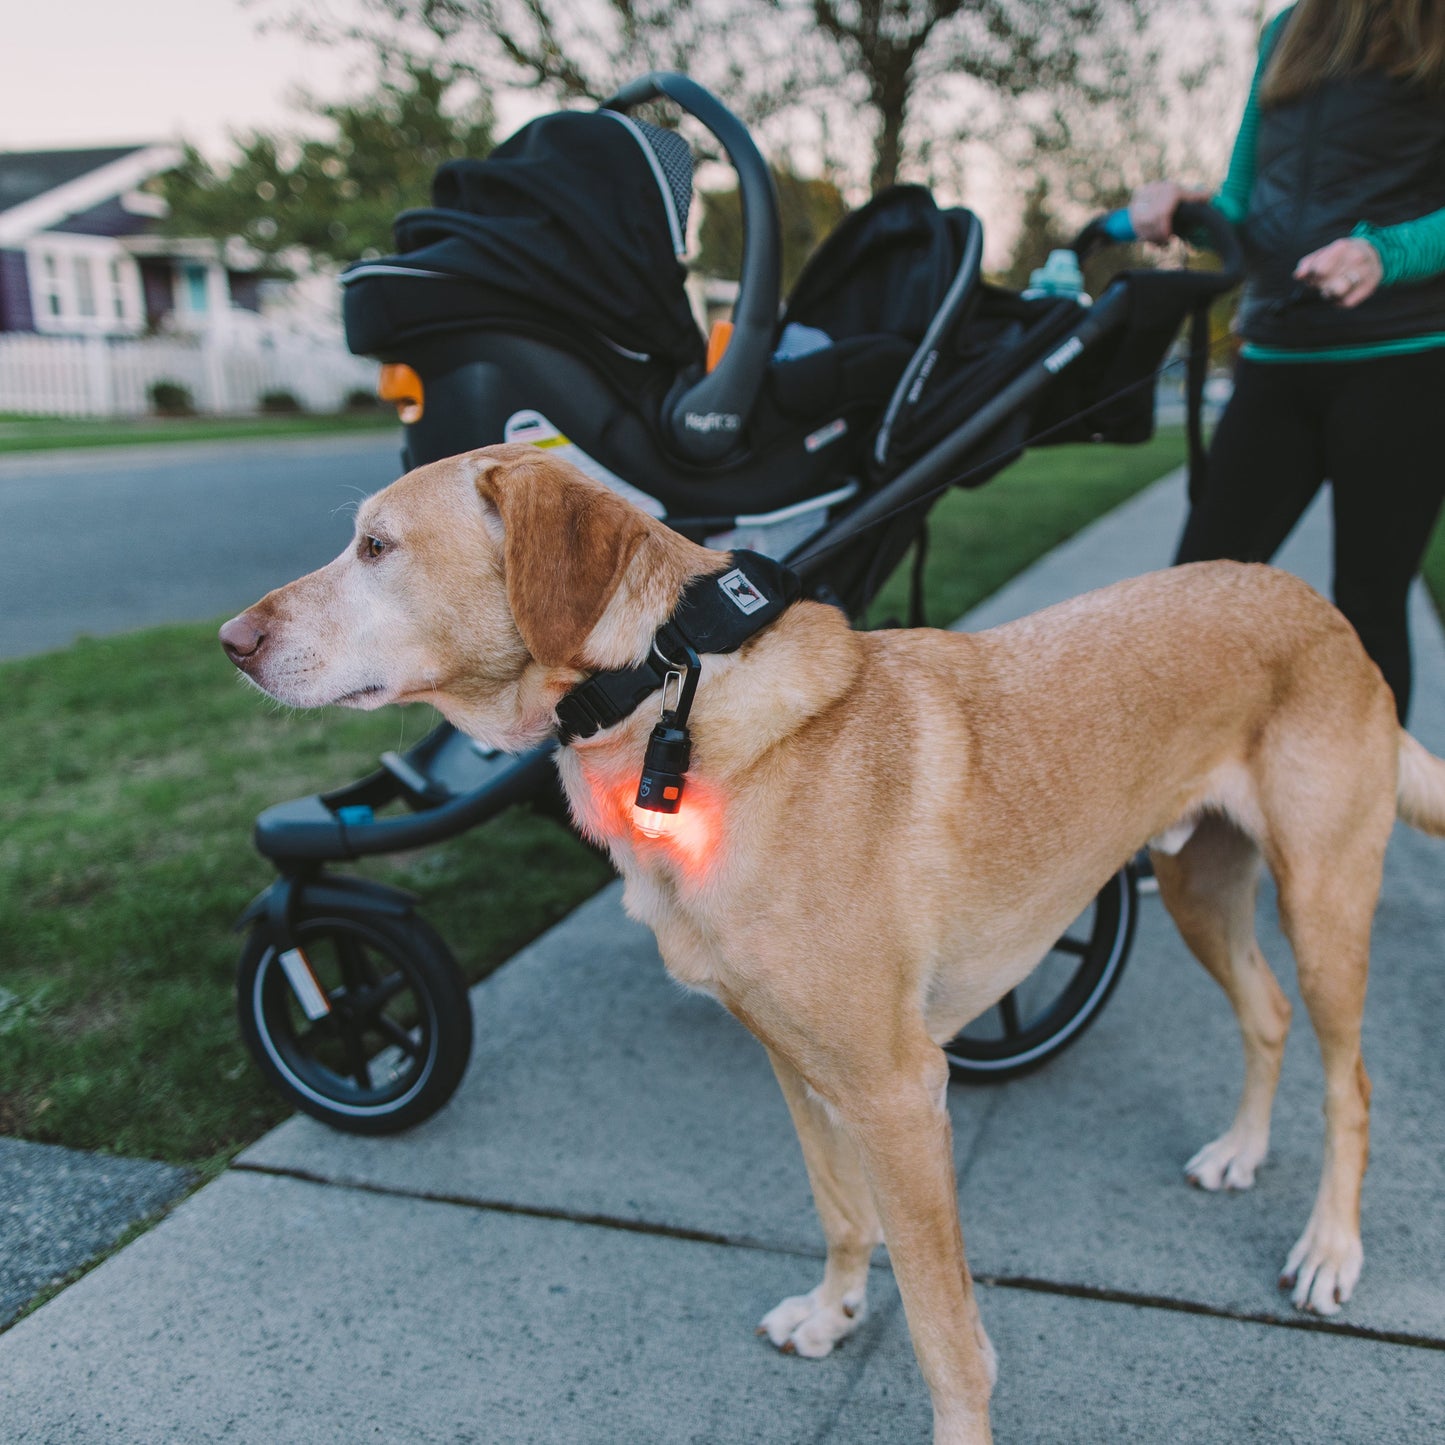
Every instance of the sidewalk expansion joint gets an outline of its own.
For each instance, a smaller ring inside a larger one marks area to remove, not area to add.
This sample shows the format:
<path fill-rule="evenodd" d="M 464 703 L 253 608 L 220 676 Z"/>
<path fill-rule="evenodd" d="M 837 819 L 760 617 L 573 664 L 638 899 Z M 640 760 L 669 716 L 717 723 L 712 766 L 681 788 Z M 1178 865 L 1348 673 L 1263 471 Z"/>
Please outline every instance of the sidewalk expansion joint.
<path fill-rule="evenodd" d="M 1380 1328 L 1301 1314 L 1291 1317 L 1214 1305 L 1204 1302 L 1099 1286 L 1046 1280 L 1025 1276 L 1010 1276 L 975 1273 L 974 1282 L 985 1286 L 1109 1303 L 1115 1303 L 1261 1325 L 1288 1330 L 1334 1335 L 1437 1351 L 1445 1351 L 1445 1338 Z"/>
<path fill-rule="evenodd" d="M 732 1235 L 610 1215 L 400 1187 L 356 1180 L 331 1178 L 304 1169 L 234 1161 L 229 1172 L 245 1172 L 387 1197 L 446 1205 L 486 1213 L 497 1213 L 566 1223 L 801 1258 L 822 1259 L 823 1251 L 770 1244 L 745 1236 Z"/>
<path fill-rule="evenodd" d="M 228 1172 L 249 1173 L 379 1196 L 444 1205 L 473 1211 L 538 1219 L 803 1259 L 823 1259 L 823 1251 L 768 1243 L 752 1238 L 611 1215 L 391 1186 L 365 1181 L 332 1178 L 299 1168 L 235 1161 Z M 1174 1312 L 1309 1333 L 1326 1334 L 1445 1352 L 1445 1338 L 1302 1315 L 1290 1317 L 1129 1290 L 1021 1276 L 974 1272 L 974 1282 L 982 1286 Z M 887 1270 L 887 1262 L 874 1262 L 872 1269 Z"/>

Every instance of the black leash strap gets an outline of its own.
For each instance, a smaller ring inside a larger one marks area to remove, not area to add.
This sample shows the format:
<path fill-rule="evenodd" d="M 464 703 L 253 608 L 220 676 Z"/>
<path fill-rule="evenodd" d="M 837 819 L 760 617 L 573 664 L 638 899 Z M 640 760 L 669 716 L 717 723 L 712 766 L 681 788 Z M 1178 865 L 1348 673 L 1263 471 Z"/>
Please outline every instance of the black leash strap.
<path fill-rule="evenodd" d="M 799 577 L 778 561 L 749 551 L 733 551 L 729 568 L 694 580 L 686 588 L 671 618 L 657 632 L 649 658 L 636 667 L 599 673 L 573 688 L 556 706 L 562 744 L 590 736 L 625 719 L 653 692 L 661 687 L 667 673 L 684 669 L 687 647 L 699 654 L 731 653 L 774 621 L 803 594 Z"/>
<path fill-rule="evenodd" d="M 909 628 L 921 628 L 927 626 L 924 578 L 929 542 L 929 530 L 927 516 L 920 523 L 916 540 L 910 581 Z"/>
<path fill-rule="evenodd" d="M 1189 347 L 1186 377 L 1186 424 L 1188 451 L 1188 479 L 1187 494 L 1191 504 L 1196 503 L 1204 488 L 1207 457 L 1203 436 L 1202 415 L 1211 348 L 1209 342 L 1211 298 L 1199 301 L 1191 313 Z"/>

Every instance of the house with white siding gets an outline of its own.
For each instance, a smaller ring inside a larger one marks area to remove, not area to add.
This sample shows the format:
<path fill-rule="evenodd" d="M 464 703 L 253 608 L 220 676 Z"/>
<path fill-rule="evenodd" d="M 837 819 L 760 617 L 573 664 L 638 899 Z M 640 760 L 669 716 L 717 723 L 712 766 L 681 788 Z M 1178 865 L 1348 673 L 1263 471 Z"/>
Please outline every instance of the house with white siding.
<path fill-rule="evenodd" d="M 341 336 L 334 282 L 316 275 L 308 287 L 269 278 L 243 242 L 161 235 L 165 204 L 153 183 L 183 159 L 179 146 L 152 144 L 119 147 L 0 153 L 0 414 L 134 417 L 150 411 L 158 382 L 181 388 L 199 411 L 242 414 L 261 408 L 267 396 L 285 393 L 308 410 L 333 410 L 374 385 L 376 364 L 347 354 Z"/>
<path fill-rule="evenodd" d="M 163 198 L 145 186 L 179 164 L 182 152 L 175 145 L 151 144 L 119 147 L 0 153 L 0 332 L 91 337 L 127 337 L 158 333 L 200 334 L 224 326 L 234 311 L 259 311 L 261 275 L 233 243 L 159 236 L 156 223 L 166 214 Z"/>

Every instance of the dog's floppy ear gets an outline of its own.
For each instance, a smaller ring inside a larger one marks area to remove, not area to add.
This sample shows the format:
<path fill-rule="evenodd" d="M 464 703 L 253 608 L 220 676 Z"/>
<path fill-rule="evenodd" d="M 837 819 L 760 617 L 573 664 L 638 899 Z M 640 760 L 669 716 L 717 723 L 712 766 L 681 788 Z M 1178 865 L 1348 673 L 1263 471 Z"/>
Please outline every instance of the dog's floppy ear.
<path fill-rule="evenodd" d="M 612 598 L 634 553 L 647 535 L 647 520 L 641 513 L 608 490 L 585 479 L 570 466 L 549 459 L 529 445 L 490 449 L 480 455 L 475 485 L 484 505 L 494 509 L 503 530 L 503 563 L 509 605 L 519 632 L 532 657 L 545 666 L 579 665 L 579 652 Z"/>

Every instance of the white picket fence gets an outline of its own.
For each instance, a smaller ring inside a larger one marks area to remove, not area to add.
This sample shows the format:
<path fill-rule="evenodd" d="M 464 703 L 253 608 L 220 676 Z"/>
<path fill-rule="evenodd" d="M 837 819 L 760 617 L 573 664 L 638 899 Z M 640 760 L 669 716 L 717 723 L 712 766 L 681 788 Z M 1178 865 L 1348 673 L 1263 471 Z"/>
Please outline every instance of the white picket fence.
<path fill-rule="evenodd" d="M 150 389 L 156 382 L 172 382 L 187 388 L 196 411 L 215 414 L 255 412 L 267 392 L 288 392 L 308 411 L 335 411 L 343 405 L 349 392 L 374 389 L 377 364 L 348 354 L 340 345 L 291 336 L 259 337 L 151 338 L 124 340 L 0 334 L 0 413 L 48 416 L 89 417 L 141 416 L 152 410 Z"/>

